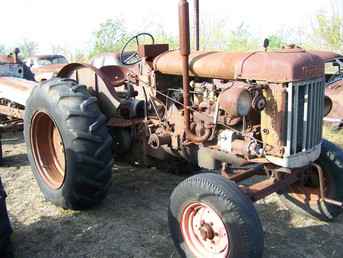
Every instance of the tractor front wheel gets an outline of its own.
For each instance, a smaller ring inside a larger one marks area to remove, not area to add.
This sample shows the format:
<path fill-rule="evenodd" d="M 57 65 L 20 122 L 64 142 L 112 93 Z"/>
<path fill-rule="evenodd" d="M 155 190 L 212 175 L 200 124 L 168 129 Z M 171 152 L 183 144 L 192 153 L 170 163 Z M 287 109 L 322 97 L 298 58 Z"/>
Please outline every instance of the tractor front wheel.
<path fill-rule="evenodd" d="M 111 151 L 112 139 L 108 132 L 106 125 L 106 118 L 101 112 L 97 104 L 97 99 L 89 94 L 85 86 L 79 85 L 75 80 L 57 78 L 43 83 L 33 89 L 25 110 L 24 129 L 29 158 L 35 178 L 46 199 L 58 206 L 73 209 L 81 209 L 88 208 L 100 202 L 104 198 L 111 183 L 112 165 L 112 155 Z"/>
<path fill-rule="evenodd" d="M 242 257 L 249 258 L 261 258 L 263 250 L 263 230 L 255 208 L 250 200 L 240 190 L 236 184 L 216 174 L 206 173 L 196 175 L 189 178 L 182 182 L 176 187 L 171 196 L 168 216 L 170 232 L 177 249 L 182 257 L 197 257 L 230 258 Z"/>

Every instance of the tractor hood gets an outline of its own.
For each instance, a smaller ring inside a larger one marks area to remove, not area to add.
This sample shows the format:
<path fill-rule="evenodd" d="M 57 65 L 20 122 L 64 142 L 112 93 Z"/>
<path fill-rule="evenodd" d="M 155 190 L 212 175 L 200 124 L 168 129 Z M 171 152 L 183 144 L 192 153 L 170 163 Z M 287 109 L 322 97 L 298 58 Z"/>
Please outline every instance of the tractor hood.
<path fill-rule="evenodd" d="M 226 52 L 207 52 L 199 51 L 191 53 L 189 58 L 190 76 L 194 76 L 206 78 L 226 79 L 227 80 L 240 79 L 255 80 L 282 83 L 282 82 L 301 81 L 320 77 L 324 75 L 324 64 L 321 58 L 317 55 L 306 51 L 300 48 L 292 48 L 278 51 L 268 52 L 234 53 Z M 171 51 L 163 53 L 155 58 L 153 64 L 155 70 L 163 74 L 182 75 L 182 65 L 180 51 Z"/>

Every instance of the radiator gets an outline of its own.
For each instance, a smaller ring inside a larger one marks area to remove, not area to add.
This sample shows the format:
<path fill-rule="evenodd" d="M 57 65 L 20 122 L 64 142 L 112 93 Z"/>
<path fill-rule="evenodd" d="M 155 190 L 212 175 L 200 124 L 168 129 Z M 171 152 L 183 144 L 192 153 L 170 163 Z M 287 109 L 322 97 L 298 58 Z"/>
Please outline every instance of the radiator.
<path fill-rule="evenodd" d="M 285 152 L 283 158 L 277 158 L 271 156 L 267 157 L 270 161 L 280 166 L 292 168 L 305 166 L 316 160 L 319 157 L 321 149 L 322 129 L 324 113 L 324 109 L 325 83 L 324 78 L 314 80 L 289 83 L 287 87 L 287 91 L 286 104 L 287 110 L 285 118 L 286 120 L 285 137 L 286 141 Z"/>

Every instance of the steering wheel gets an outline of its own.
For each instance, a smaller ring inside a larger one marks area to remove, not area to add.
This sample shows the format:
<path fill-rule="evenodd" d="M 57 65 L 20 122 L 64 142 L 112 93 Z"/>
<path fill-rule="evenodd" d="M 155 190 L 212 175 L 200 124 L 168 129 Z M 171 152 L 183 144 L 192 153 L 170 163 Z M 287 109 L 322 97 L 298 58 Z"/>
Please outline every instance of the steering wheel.
<path fill-rule="evenodd" d="M 155 40 L 153 36 L 149 33 L 143 32 L 144 33 L 140 33 L 134 36 L 128 40 L 122 49 L 120 56 L 120 60 L 122 64 L 127 65 L 133 65 L 138 63 L 141 61 L 141 57 L 139 57 L 138 52 L 138 48 L 140 44 L 139 38 L 141 37 L 148 36 L 151 40 L 153 45 L 155 42 Z M 137 46 L 137 50 L 135 51 L 126 51 L 126 50 L 128 47 L 133 41 L 135 41 Z"/>

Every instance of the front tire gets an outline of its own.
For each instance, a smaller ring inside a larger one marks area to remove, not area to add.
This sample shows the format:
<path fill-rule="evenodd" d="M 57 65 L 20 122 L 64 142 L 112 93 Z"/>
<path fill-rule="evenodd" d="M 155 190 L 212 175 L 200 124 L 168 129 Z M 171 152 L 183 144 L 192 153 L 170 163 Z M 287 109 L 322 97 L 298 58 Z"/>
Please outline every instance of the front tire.
<path fill-rule="evenodd" d="M 182 257 L 242 258 L 261 258 L 264 244 L 262 227 L 255 208 L 252 203 L 240 190 L 236 184 L 216 174 L 207 173 L 193 176 L 180 183 L 173 192 L 170 199 L 168 218 L 170 231 L 175 245 Z"/>
<path fill-rule="evenodd" d="M 70 209 L 85 209 L 97 204 L 103 200 L 111 183 L 112 167 L 112 156 L 111 149 L 112 139 L 108 132 L 106 125 L 106 118 L 99 109 L 96 98 L 91 96 L 86 87 L 78 84 L 75 80 L 57 78 L 42 83 L 33 90 L 27 102 L 25 113 L 24 126 L 25 141 L 27 145 L 29 161 L 38 184 L 46 199 L 58 206 Z"/>

